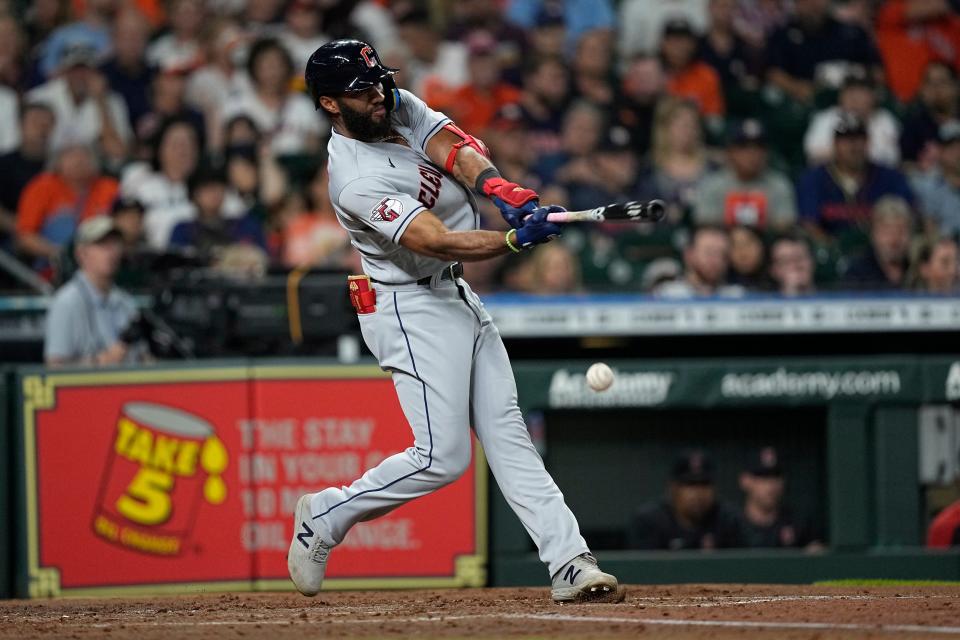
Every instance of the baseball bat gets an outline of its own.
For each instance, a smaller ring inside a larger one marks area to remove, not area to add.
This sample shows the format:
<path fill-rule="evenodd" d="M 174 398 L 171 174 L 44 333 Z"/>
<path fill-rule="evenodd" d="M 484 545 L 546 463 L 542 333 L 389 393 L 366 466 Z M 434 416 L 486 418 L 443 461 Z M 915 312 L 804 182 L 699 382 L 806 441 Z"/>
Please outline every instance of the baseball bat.
<path fill-rule="evenodd" d="M 619 203 L 614 203 L 588 210 L 556 212 L 547 214 L 547 220 L 554 223 L 593 222 L 602 222 L 606 221 L 619 222 L 656 222 L 662 219 L 666 213 L 665 204 L 662 200 L 657 199 L 646 202 L 634 201 Z"/>

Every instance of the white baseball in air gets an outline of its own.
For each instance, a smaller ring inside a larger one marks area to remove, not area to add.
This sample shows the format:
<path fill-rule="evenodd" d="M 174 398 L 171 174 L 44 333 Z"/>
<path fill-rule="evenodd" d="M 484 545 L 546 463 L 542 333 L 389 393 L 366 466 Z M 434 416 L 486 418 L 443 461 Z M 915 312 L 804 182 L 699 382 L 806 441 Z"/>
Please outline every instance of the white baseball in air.
<path fill-rule="evenodd" d="M 597 392 L 601 392 L 609 388 L 612 384 L 614 380 L 614 375 L 613 371 L 607 364 L 598 362 L 590 366 L 586 373 L 586 380 L 591 389 Z"/>

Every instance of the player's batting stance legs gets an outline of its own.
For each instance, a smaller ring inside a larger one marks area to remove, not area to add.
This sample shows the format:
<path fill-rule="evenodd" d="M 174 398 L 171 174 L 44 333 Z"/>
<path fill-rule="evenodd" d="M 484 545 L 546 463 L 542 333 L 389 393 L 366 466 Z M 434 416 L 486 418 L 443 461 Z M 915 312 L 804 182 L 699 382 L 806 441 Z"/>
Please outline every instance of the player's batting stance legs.
<path fill-rule="evenodd" d="M 623 598 L 615 577 L 600 571 L 579 532 L 578 524 L 533 446 L 519 410 L 511 367 L 500 336 L 478 298 L 461 278 L 460 260 L 481 260 L 527 249 L 560 235 L 561 229 L 546 219 L 557 207 L 540 207 L 536 193 L 503 179 L 484 154 L 484 146 L 410 93 L 396 89 L 372 47 L 357 41 L 335 41 L 317 49 L 308 65 L 306 81 L 315 101 L 332 119 L 334 133 L 328 145 L 331 197 L 339 219 L 362 256 L 365 274 L 351 281 L 351 295 L 366 343 L 384 370 L 391 371 L 401 405 L 414 435 L 413 447 L 388 458 L 347 487 L 331 488 L 301 497 L 296 508 L 288 565 L 294 584 L 305 595 L 316 595 L 322 585 L 328 555 L 355 523 L 372 519 L 458 479 L 470 465 L 472 426 L 476 432 L 501 490 L 538 547 L 553 580 L 553 598 L 558 601 L 618 600 Z M 513 228 L 506 234 L 478 229 L 479 213 L 471 189 L 490 197 Z"/>
<path fill-rule="evenodd" d="M 446 280 L 443 287 L 419 290 L 381 291 L 383 303 L 376 313 L 361 317 L 364 338 L 385 368 L 392 371 L 400 402 L 415 435 L 415 446 L 386 460 L 345 489 L 331 488 L 314 495 L 311 505 L 315 523 L 328 531 L 332 542 L 339 543 L 352 525 L 380 514 L 455 480 L 467 469 L 471 458 L 470 417 L 501 489 L 538 546 L 552 576 L 570 559 L 588 551 L 574 518 L 532 444 L 518 408 L 514 380 L 503 344 L 487 313 L 463 283 L 470 305 L 461 300 L 456 285 Z"/>

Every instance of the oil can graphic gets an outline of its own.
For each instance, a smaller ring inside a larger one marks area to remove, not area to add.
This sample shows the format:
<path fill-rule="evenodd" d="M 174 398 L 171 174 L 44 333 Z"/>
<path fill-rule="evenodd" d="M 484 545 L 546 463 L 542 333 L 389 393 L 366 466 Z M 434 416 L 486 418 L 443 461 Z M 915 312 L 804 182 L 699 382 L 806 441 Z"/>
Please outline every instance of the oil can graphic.
<path fill-rule="evenodd" d="M 228 453 L 211 424 L 199 416 L 165 405 L 143 402 L 128 402 L 121 408 L 109 456 L 103 472 L 93 519 L 93 530 L 103 539 L 140 553 L 162 556 L 177 556 L 183 551 L 188 540 L 199 509 L 223 503 L 227 496 L 227 487 L 222 475 L 228 466 Z"/>

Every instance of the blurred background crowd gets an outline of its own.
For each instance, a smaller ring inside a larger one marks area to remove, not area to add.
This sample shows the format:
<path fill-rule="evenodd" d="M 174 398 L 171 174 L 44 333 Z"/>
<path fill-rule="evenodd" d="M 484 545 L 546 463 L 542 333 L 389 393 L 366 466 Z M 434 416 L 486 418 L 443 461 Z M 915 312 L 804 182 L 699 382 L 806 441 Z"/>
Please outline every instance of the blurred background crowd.
<path fill-rule="evenodd" d="M 581 210 L 614 201 L 661 198 L 668 204 L 668 219 L 657 225 L 571 227 L 560 240 L 527 255 L 469 265 L 467 276 L 475 290 L 550 293 L 625 291 L 676 297 L 774 292 L 798 296 L 828 290 L 910 290 L 946 295 L 958 291 L 957 233 L 960 229 L 960 1 L 948 0 L 407 0 L 0 0 L 0 249 L 49 282 L 64 283 L 76 269 L 77 230 L 82 222 L 108 215 L 113 227 L 88 228 L 81 245 L 117 236 L 118 283 L 130 290 L 149 286 L 169 268 L 186 265 L 248 275 L 305 267 L 357 271 L 360 265 L 331 209 L 323 156 L 330 126 L 303 92 L 302 70 L 311 51 L 331 38 L 360 37 L 374 44 L 386 64 L 402 69 L 396 80 L 487 143 L 503 176 L 539 191 L 543 201 Z M 484 203 L 484 225 L 497 229 L 503 224 L 496 210 Z M 20 281 L 0 271 L 0 288 L 17 287 Z"/>

